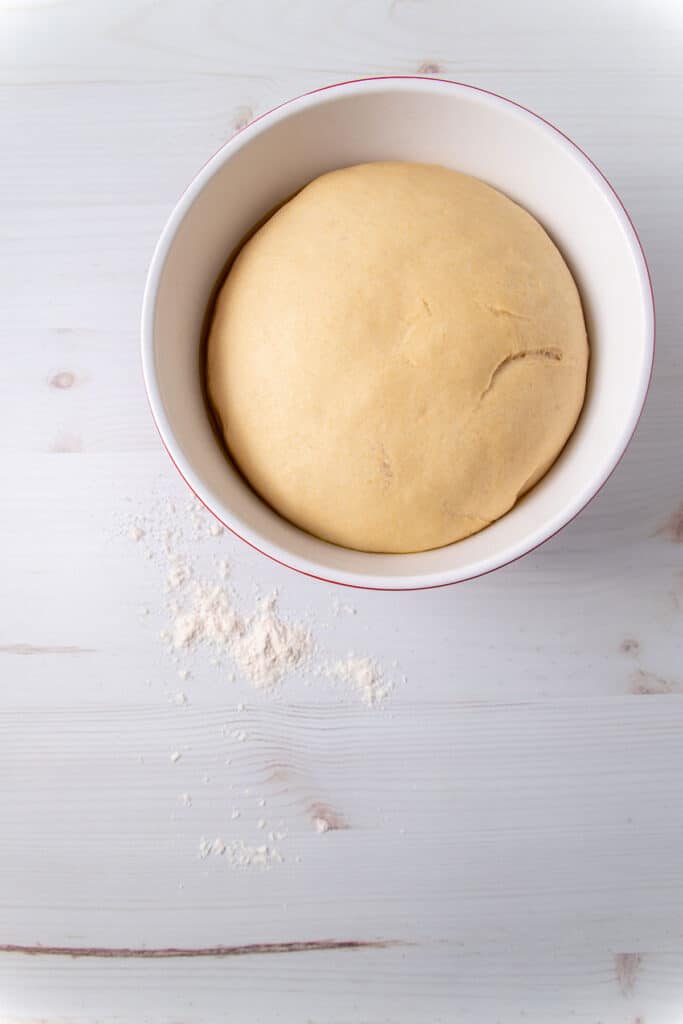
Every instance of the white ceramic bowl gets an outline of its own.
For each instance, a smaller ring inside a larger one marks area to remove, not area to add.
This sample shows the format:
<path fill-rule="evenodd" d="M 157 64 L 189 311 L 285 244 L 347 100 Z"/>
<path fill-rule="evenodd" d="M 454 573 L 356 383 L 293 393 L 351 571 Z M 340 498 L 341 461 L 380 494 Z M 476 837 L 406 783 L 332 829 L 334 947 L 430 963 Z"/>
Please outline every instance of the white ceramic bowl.
<path fill-rule="evenodd" d="M 653 361 L 654 309 L 648 269 L 635 230 L 617 195 L 590 159 L 556 128 L 517 104 L 475 87 L 440 80 L 409 77 L 365 79 L 328 87 L 293 100 L 260 117 L 232 139 L 205 165 L 178 202 L 158 242 L 149 271 L 142 314 L 143 372 L 153 416 L 170 457 L 192 490 L 226 527 L 264 554 L 292 568 L 327 581 L 376 589 L 409 589 L 446 585 L 489 572 L 532 550 L 569 522 L 593 497 L 612 472 L 632 436 L 646 396 Z M 551 471 L 511 512 L 478 534 L 446 547 L 422 553 L 381 555 L 348 550 L 319 540 L 288 523 L 255 495 L 228 462 L 209 425 L 200 384 L 199 345 L 202 323 L 210 293 L 229 253 L 261 217 L 316 176 L 333 168 L 376 160 L 401 160 L 438 163 L 478 176 L 524 206 L 546 227 L 571 267 L 582 296 L 591 346 L 589 385 L 585 406 L 574 434 Z"/>

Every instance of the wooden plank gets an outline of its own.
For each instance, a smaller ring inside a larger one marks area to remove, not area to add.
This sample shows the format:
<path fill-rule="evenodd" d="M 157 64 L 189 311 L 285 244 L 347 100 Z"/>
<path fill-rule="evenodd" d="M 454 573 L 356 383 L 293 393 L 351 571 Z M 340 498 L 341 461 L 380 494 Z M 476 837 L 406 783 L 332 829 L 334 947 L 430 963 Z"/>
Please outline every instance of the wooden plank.
<path fill-rule="evenodd" d="M 453 946 L 439 945 L 357 951 L 303 953 L 239 957 L 156 960 L 67 959 L 9 956 L 0 961 L 0 985 L 6 994 L 6 1023 L 47 1018 L 60 1024 L 97 1019 L 107 1024 L 124 1019 L 149 1024 L 192 1019 L 193 1024 L 211 1024 L 221 1018 L 240 1024 L 274 1024 L 281 1021 L 306 1021 L 312 1024 L 412 1024 L 415 1020 L 436 1024 L 488 1024 L 520 1019 L 535 1024 L 565 1024 L 568 1020 L 604 1024 L 671 1024 L 680 1012 L 681 954 L 613 954 L 588 949 L 571 953 L 548 950 L 525 953 L 509 950 L 497 955 L 470 955 Z"/>

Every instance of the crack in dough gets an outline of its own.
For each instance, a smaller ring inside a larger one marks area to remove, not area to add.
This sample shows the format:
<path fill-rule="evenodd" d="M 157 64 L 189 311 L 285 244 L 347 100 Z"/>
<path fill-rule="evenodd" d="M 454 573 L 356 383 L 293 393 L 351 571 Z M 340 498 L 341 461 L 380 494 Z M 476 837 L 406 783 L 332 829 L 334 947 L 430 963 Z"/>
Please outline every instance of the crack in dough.
<path fill-rule="evenodd" d="M 507 317 L 527 321 L 531 319 L 528 315 L 516 312 L 503 307 L 497 306 L 491 304 L 485 303 L 483 307 L 485 309 L 493 315 L 497 317 Z"/>
<path fill-rule="evenodd" d="M 556 348 L 542 348 L 533 350 L 524 350 L 508 354 L 495 366 L 488 383 L 481 395 L 481 399 L 487 396 L 491 391 L 501 372 L 514 363 L 526 360 L 533 361 L 547 361 L 559 363 L 563 362 L 563 355 L 562 351 Z"/>

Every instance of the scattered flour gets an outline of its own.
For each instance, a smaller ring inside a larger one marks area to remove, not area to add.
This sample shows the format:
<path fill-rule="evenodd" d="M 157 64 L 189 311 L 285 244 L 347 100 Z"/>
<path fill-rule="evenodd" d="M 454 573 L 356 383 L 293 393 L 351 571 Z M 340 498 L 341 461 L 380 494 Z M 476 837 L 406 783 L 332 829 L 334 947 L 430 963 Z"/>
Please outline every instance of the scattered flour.
<path fill-rule="evenodd" d="M 243 618 L 224 588 L 215 583 L 195 581 L 190 588 L 186 604 L 176 611 L 170 634 L 171 644 L 174 650 L 192 649 L 203 643 L 213 647 L 219 655 L 229 655 L 250 683 L 257 688 L 268 688 L 280 682 L 284 676 L 299 666 L 310 656 L 313 646 L 309 629 L 301 624 L 290 622 L 281 617 L 277 609 L 275 594 L 262 600 L 254 614 L 247 618 Z"/>
<path fill-rule="evenodd" d="M 194 499 L 189 499 L 180 512 L 173 501 L 156 502 L 146 517 L 137 516 L 127 530 L 137 540 L 145 538 L 146 554 L 158 561 L 160 557 L 165 574 L 167 625 L 159 635 L 176 659 L 184 653 L 189 656 L 203 648 L 209 648 L 209 664 L 222 669 L 228 681 L 235 677 L 230 664 L 255 688 L 267 691 L 274 688 L 288 676 L 309 667 L 307 684 L 317 677 L 344 684 L 369 707 L 379 706 L 393 690 L 393 684 L 375 658 L 351 654 L 339 660 L 327 660 L 319 655 L 309 624 L 282 615 L 278 609 L 276 593 L 261 599 L 252 613 L 244 610 L 244 601 L 225 584 L 231 569 L 227 560 L 211 560 L 212 569 L 206 574 L 206 559 L 200 559 L 197 541 L 213 542 L 224 533 L 223 527 Z M 356 616 L 356 609 L 334 598 L 333 609 L 336 615 Z M 190 677 L 189 668 L 178 668 L 178 674 L 182 681 Z M 203 578 L 198 568 L 200 562 L 205 566 Z M 177 703 L 187 702 L 171 698 Z"/>
<path fill-rule="evenodd" d="M 266 845 L 252 846 L 246 844 L 239 839 L 229 844 L 226 852 L 231 866 L 236 867 L 259 867 L 267 870 L 274 864 L 283 863 L 284 857 L 278 849 Z"/>
<path fill-rule="evenodd" d="M 227 842 L 219 837 L 212 840 L 202 837 L 199 844 L 199 858 L 204 859 L 210 856 L 222 856 L 233 868 L 260 868 L 264 870 L 270 869 L 273 864 L 282 863 L 284 859 L 279 850 L 266 844 L 256 845 L 250 845 L 239 839 Z"/>
<path fill-rule="evenodd" d="M 360 657 L 350 653 L 345 659 L 335 661 L 325 666 L 324 673 L 329 678 L 338 680 L 348 684 L 356 690 L 365 704 L 372 707 L 384 701 L 393 688 L 393 684 L 385 678 L 382 668 L 372 657 Z"/>
<path fill-rule="evenodd" d="M 177 590 L 183 586 L 191 577 L 192 573 L 190 568 L 184 560 L 176 556 L 170 560 L 170 565 L 166 580 L 166 584 L 167 590 Z"/>
<path fill-rule="evenodd" d="M 225 532 L 196 501 L 191 500 L 178 513 L 173 502 L 157 502 L 145 517 L 137 516 L 127 527 L 128 538 L 140 544 L 143 555 L 159 568 L 160 588 L 166 588 L 163 604 L 168 620 L 155 626 L 171 654 L 179 680 L 202 679 L 197 658 L 204 657 L 206 665 L 218 667 L 225 682 L 234 681 L 236 674 L 254 687 L 267 693 L 293 674 L 305 672 L 303 680 L 307 685 L 319 680 L 343 686 L 370 708 L 379 706 L 395 686 L 385 667 L 372 657 L 350 653 L 343 658 L 325 656 L 316 644 L 309 616 L 293 618 L 280 612 L 276 592 L 249 605 L 245 593 L 230 585 L 231 567 L 227 560 L 216 558 L 216 540 Z M 199 857 L 219 857 L 233 868 L 266 870 L 284 861 L 278 845 L 288 834 L 281 821 L 276 830 L 264 817 L 250 822 L 250 831 L 256 828 L 267 842 L 253 845 L 244 838 L 202 838 L 199 844 Z M 250 734 L 232 723 L 221 728 L 224 739 L 244 744 Z M 335 615 L 356 616 L 356 609 L 335 599 L 332 607 Z M 188 705 L 188 698 L 183 691 L 167 692 L 169 702 L 180 707 Z M 322 835 L 334 826 L 321 815 L 313 819 L 314 830 Z M 176 803 L 185 808 L 192 807 L 191 793 L 179 793 Z M 179 761 L 187 745 L 181 744 L 169 755 L 172 765 Z M 228 814 L 232 823 L 243 817 L 238 806 Z M 237 712 L 247 711 L 242 701 L 235 706 Z M 267 804 L 263 797 L 255 801 L 261 809 Z M 207 774 L 201 781 L 207 785 L 212 779 Z M 313 618 L 319 629 L 326 624 Z M 229 756 L 224 762 L 228 767 L 232 760 Z"/>
<path fill-rule="evenodd" d="M 349 604 L 340 602 L 336 597 L 333 604 L 333 611 L 336 616 L 345 615 L 355 616 L 357 613 L 357 609 Z"/>
<path fill-rule="evenodd" d="M 248 622 L 246 628 L 236 639 L 232 649 L 233 658 L 253 685 L 260 688 L 268 687 L 280 681 L 282 677 L 302 664 L 311 655 L 312 645 L 310 631 L 305 626 L 282 619 L 277 612 L 275 594 L 262 601 L 254 616 Z"/>
<path fill-rule="evenodd" d="M 202 643 L 209 644 L 221 652 L 228 651 L 244 631 L 244 622 L 221 586 L 211 583 L 193 582 L 184 609 L 176 611 L 170 635 L 171 646 L 176 650 L 191 649 Z"/>

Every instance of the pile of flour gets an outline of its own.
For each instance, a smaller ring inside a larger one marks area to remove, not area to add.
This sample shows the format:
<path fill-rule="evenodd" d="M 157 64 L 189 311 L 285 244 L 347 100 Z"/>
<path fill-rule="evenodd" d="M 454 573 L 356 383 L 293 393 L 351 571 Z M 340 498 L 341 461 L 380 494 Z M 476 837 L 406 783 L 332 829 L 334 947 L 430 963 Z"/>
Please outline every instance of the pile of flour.
<path fill-rule="evenodd" d="M 281 681 L 284 676 L 303 664 L 310 656 L 313 646 L 310 630 L 304 625 L 287 621 L 278 614 L 275 593 L 261 600 L 253 614 L 244 618 L 231 601 L 224 587 L 212 581 L 191 581 L 185 603 L 170 610 L 173 616 L 172 627 L 165 637 L 175 651 L 191 650 L 202 644 L 209 645 L 217 655 L 228 654 L 245 678 L 256 688 L 267 688 Z"/>

